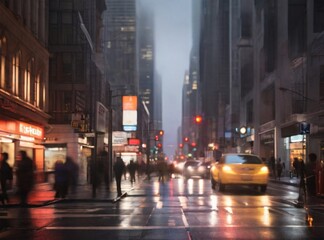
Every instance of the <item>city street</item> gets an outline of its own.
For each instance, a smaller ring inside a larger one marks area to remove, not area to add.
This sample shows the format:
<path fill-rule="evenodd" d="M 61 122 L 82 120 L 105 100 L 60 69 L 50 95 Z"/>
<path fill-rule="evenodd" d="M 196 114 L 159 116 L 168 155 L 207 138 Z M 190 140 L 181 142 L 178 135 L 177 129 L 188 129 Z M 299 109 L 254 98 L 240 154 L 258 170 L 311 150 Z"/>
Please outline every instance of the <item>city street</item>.
<path fill-rule="evenodd" d="M 109 194 L 104 188 L 99 188 L 95 199 L 91 198 L 91 187 L 80 186 L 76 193 L 63 200 L 52 200 L 53 192 L 48 185 L 42 185 L 39 196 L 36 194 L 30 198 L 30 207 L 22 208 L 14 203 L 4 208 L 0 208 L 0 239 L 37 239 L 42 240 L 77 239 L 81 240 L 90 239 L 230 239 L 321 239 L 324 235 L 324 202 L 322 198 L 317 197 L 310 199 L 308 211 L 313 219 L 311 226 L 305 221 L 307 214 L 307 208 L 298 208 L 295 203 L 298 196 L 297 180 L 288 185 L 289 179 L 284 179 L 280 182 L 270 181 L 266 194 L 261 194 L 257 189 L 246 187 L 231 187 L 222 193 L 212 190 L 208 179 L 192 179 L 174 178 L 164 183 L 159 183 L 155 176 L 149 181 L 143 178 L 131 186 L 128 180 L 123 180 L 123 191 L 127 191 L 127 195 L 120 199 L 115 199 L 116 192 L 112 184 Z"/>

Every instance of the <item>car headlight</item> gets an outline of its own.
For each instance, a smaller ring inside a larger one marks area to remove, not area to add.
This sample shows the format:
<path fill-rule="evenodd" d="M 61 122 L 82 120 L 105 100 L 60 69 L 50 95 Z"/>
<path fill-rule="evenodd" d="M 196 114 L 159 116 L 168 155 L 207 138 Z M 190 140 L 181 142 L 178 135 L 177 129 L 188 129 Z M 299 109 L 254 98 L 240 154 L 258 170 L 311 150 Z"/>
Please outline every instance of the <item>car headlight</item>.
<path fill-rule="evenodd" d="M 223 166 L 222 170 L 225 172 L 231 172 L 232 171 L 231 167 L 227 166 Z"/>
<path fill-rule="evenodd" d="M 189 171 L 193 171 L 193 169 L 190 165 L 187 169 Z"/>
<path fill-rule="evenodd" d="M 269 173 L 269 171 L 268 167 L 264 166 L 260 169 L 261 174 L 262 173 Z"/>
<path fill-rule="evenodd" d="M 205 170 L 205 167 L 201 166 L 199 166 L 198 171 L 202 172 L 203 171 Z"/>

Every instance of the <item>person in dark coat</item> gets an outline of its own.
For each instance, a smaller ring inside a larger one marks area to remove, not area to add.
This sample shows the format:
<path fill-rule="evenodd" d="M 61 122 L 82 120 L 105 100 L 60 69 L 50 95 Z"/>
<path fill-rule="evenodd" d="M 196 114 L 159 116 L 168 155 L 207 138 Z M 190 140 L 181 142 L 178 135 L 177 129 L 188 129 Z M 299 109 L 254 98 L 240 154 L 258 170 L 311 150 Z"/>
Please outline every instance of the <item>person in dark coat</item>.
<path fill-rule="evenodd" d="M 127 167 L 130 175 L 130 179 L 131 183 L 134 183 L 135 182 L 135 178 L 137 167 L 136 162 L 135 164 L 134 160 L 130 160 L 130 162 Z"/>
<path fill-rule="evenodd" d="M 300 160 L 299 162 L 298 158 L 295 157 L 293 161 L 293 163 L 294 173 L 295 173 L 297 178 L 299 178 L 300 172 L 300 166 L 299 168 L 300 164 Z"/>
<path fill-rule="evenodd" d="M 57 160 L 55 164 L 54 170 L 55 176 L 55 181 L 54 188 L 56 192 L 55 194 L 55 198 L 65 198 L 67 193 L 68 185 L 68 170 L 66 166 L 63 162 L 62 160 Z"/>
<path fill-rule="evenodd" d="M 72 193 L 75 193 L 78 182 L 79 172 L 79 167 L 78 165 L 71 157 L 67 156 L 66 159 L 65 164 L 64 162 L 67 173 L 67 191 L 68 193 L 68 188 L 71 187 Z"/>
<path fill-rule="evenodd" d="M 307 192 L 309 196 L 315 196 L 316 194 L 316 177 L 315 179 L 316 173 L 316 164 L 317 156 L 315 153 L 311 153 L 307 156 L 309 157 L 308 161 L 309 160 L 305 166 L 305 172 L 306 182 Z"/>
<path fill-rule="evenodd" d="M 12 169 L 9 165 L 7 161 L 8 161 L 8 153 L 4 152 L 2 154 L 1 152 L 0 163 L 0 183 L 2 192 L 1 197 L 2 204 L 8 203 L 7 186 L 7 181 L 11 181 L 12 179 Z"/>
<path fill-rule="evenodd" d="M 121 179 L 124 172 L 126 168 L 124 163 L 121 157 L 117 157 L 116 160 L 116 161 L 113 167 L 114 172 L 116 181 L 116 184 L 118 197 L 122 195 L 121 186 Z"/>
<path fill-rule="evenodd" d="M 284 166 L 281 160 L 281 158 L 279 158 L 276 165 L 278 179 L 280 180 L 282 173 L 283 169 L 284 171 Z"/>
<path fill-rule="evenodd" d="M 33 160 L 29 157 L 27 155 L 26 151 L 19 151 L 18 155 L 17 156 L 17 167 L 16 172 L 17 182 L 18 194 L 20 198 L 20 204 L 23 206 L 27 205 L 28 196 L 33 187 L 34 183 L 34 175 L 33 170 L 34 172 L 34 167 Z"/>
<path fill-rule="evenodd" d="M 272 174 L 275 179 L 277 178 L 276 171 L 276 162 L 274 157 L 272 156 L 269 161 L 270 167 L 272 171 Z"/>

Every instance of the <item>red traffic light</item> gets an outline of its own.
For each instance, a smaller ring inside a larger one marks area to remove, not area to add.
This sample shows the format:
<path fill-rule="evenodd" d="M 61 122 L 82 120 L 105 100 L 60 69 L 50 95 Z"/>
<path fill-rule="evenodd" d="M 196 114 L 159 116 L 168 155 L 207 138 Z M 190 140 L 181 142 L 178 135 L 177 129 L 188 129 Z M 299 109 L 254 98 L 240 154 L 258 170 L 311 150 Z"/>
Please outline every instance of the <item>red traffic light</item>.
<path fill-rule="evenodd" d="M 155 137 L 155 141 L 158 141 L 159 140 L 159 136 L 157 134 Z"/>
<path fill-rule="evenodd" d="M 198 115 L 195 117 L 195 121 L 198 125 L 199 124 L 202 122 L 202 116 Z"/>
<path fill-rule="evenodd" d="M 183 144 L 181 142 L 179 145 L 179 148 L 183 148 Z"/>
<path fill-rule="evenodd" d="M 187 137 L 185 137 L 184 140 L 185 142 L 189 142 L 189 138 Z"/>
<path fill-rule="evenodd" d="M 198 145 L 194 142 L 192 142 L 191 145 L 192 147 L 196 147 L 194 146 Z"/>

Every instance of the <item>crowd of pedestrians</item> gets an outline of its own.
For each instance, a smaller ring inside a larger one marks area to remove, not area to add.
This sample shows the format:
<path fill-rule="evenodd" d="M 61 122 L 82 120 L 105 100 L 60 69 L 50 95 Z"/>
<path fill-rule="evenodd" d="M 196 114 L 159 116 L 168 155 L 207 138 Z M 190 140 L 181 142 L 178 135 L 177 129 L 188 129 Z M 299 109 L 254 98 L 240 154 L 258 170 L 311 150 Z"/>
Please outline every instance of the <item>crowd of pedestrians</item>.
<path fill-rule="evenodd" d="M 300 188 L 303 188 L 308 194 L 312 196 L 316 195 L 316 179 L 318 168 L 317 159 L 317 155 L 313 153 L 310 153 L 306 162 L 306 164 L 304 160 L 295 157 L 292 162 L 292 167 L 290 171 L 290 177 L 294 176 L 299 179 L 300 177 Z M 274 157 L 271 157 L 268 162 L 269 168 L 271 172 L 272 178 L 280 180 L 282 176 L 286 169 L 284 162 L 282 162 L 280 158 L 276 161 Z"/>
<path fill-rule="evenodd" d="M 14 166 L 8 165 L 9 156 L 7 152 L 2 152 L 0 156 L 0 185 L 1 187 L 0 200 L 2 204 L 8 204 L 9 200 L 7 190 L 12 187 L 13 176 L 13 166 L 15 169 L 16 180 L 15 180 L 18 197 L 22 206 L 27 205 L 29 194 L 33 188 L 34 184 L 34 173 L 35 167 L 32 159 L 27 155 L 26 151 L 19 151 L 16 156 L 16 160 Z M 147 165 L 143 162 L 140 164 L 131 159 L 127 165 L 119 155 L 113 165 L 114 176 L 116 181 L 117 195 L 118 197 L 122 196 L 122 191 L 121 187 L 122 177 L 127 171 L 129 174 L 129 180 L 132 184 L 136 182 L 136 172 L 138 176 L 144 173 L 149 174 L 154 171 L 157 173 L 158 181 L 164 183 L 169 177 L 172 170 L 164 159 L 160 159 L 154 163 Z M 79 169 L 78 164 L 68 155 L 65 159 L 58 159 L 55 163 L 54 169 L 55 177 L 54 186 L 55 194 L 55 198 L 65 198 L 69 192 L 75 192 L 78 182 L 78 177 Z M 294 157 L 291 170 L 296 177 L 300 179 L 300 187 L 306 187 L 309 195 L 316 195 L 316 190 L 317 158 L 316 154 L 312 153 L 308 155 L 307 163 Z M 272 156 L 268 161 L 270 173 L 274 178 L 280 180 L 285 173 L 286 169 L 285 163 L 279 158 L 277 160 Z"/>

